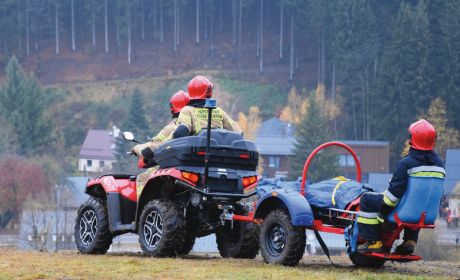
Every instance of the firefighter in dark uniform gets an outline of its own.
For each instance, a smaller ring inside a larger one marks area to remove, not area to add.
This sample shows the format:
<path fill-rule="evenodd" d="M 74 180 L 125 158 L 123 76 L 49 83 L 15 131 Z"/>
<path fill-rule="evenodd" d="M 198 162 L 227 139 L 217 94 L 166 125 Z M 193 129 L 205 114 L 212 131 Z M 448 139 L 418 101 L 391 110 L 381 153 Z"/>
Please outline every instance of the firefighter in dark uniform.
<path fill-rule="evenodd" d="M 410 135 L 410 149 L 408 155 L 399 162 L 391 180 L 388 189 L 382 194 L 369 192 L 362 195 L 360 202 L 360 210 L 358 214 L 358 229 L 360 237 L 367 242 L 358 246 L 357 251 L 361 253 L 371 252 L 384 253 L 389 249 L 384 247 L 381 238 L 381 227 L 385 219 L 398 203 L 405 193 L 407 187 L 409 176 L 418 176 L 445 177 L 442 159 L 433 151 L 437 135 L 434 127 L 427 121 L 422 119 L 410 125 L 408 131 Z M 419 230 L 404 229 L 403 243 L 396 247 L 396 253 L 403 255 L 408 255 L 413 254 L 418 237 Z"/>
<path fill-rule="evenodd" d="M 189 104 L 182 109 L 178 117 L 177 124 L 178 125 L 171 138 L 178 138 L 198 134 L 207 127 L 208 109 L 203 107 L 205 105 L 206 99 L 212 97 L 213 85 L 208 79 L 202 76 L 196 76 L 188 83 L 188 88 L 190 99 Z M 212 110 L 211 123 L 211 129 L 220 128 L 232 131 L 241 132 L 239 125 L 231 119 L 225 111 L 218 107 Z"/>

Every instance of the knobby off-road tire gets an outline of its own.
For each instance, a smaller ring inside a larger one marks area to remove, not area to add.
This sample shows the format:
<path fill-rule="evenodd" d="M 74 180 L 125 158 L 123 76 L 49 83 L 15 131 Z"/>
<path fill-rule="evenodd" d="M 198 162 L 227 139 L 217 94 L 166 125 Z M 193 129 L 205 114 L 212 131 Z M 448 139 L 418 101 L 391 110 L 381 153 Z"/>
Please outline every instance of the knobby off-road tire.
<path fill-rule="evenodd" d="M 266 263 L 271 263 L 280 264 L 288 266 L 293 266 L 298 264 L 304 254 L 306 243 L 305 228 L 293 226 L 291 220 L 289 213 L 283 209 L 278 209 L 271 212 L 265 217 L 261 227 L 260 238 L 260 245 L 262 257 Z"/>
<path fill-rule="evenodd" d="M 185 220 L 180 210 L 172 201 L 164 199 L 153 200 L 146 204 L 142 212 L 139 224 L 139 228 L 138 232 L 140 245 L 145 254 L 156 257 L 173 257 L 177 256 L 184 245 L 186 232 L 185 229 Z"/>
<path fill-rule="evenodd" d="M 219 252 L 222 257 L 227 258 L 254 259 L 257 255 L 259 251 L 259 226 L 253 223 L 234 221 L 232 230 L 230 222 L 223 227 L 219 227 L 216 232 L 216 240 Z M 247 215 L 247 209 L 243 209 L 243 207 L 237 207 L 237 213 L 241 215 Z"/>
<path fill-rule="evenodd" d="M 179 256 L 180 255 L 188 255 L 193 248 L 195 243 L 196 238 L 197 237 L 188 235 L 185 237 L 185 241 L 181 249 L 180 247 L 177 252 Z"/>
<path fill-rule="evenodd" d="M 98 198 L 90 198 L 79 208 L 75 224 L 74 235 L 77 248 L 81 253 L 88 254 L 105 254 L 110 247 L 113 237 L 110 231 L 109 226 L 108 214 L 106 202 Z"/>
<path fill-rule="evenodd" d="M 380 268 L 384 265 L 385 261 L 384 259 L 366 256 L 356 252 L 352 254 L 349 257 L 352 262 L 356 267 L 371 268 Z"/>

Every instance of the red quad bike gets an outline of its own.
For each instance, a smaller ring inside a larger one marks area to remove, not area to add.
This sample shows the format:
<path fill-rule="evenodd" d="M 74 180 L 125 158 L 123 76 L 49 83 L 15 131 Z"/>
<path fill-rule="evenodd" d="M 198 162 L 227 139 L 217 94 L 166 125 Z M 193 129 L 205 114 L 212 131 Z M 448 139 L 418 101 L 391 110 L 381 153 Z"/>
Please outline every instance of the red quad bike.
<path fill-rule="evenodd" d="M 153 158 L 147 158 L 150 162 L 154 161 L 159 167 L 149 178 L 138 199 L 136 193 L 136 175 L 105 175 L 88 181 L 85 192 L 92 197 L 80 207 L 76 220 L 75 231 L 76 245 L 80 252 L 87 254 L 103 254 L 107 252 L 115 236 L 130 232 L 138 234 L 141 247 L 145 254 L 158 257 L 170 257 L 188 254 L 193 247 L 196 238 L 215 233 L 219 251 L 222 257 L 243 258 L 255 258 L 258 252 L 258 225 L 240 221 L 248 218 L 242 216 L 253 216 L 252 204 L 243 202 L 243 199 L 253 197 L 259 179 L 256 170 L 259 155 L 254 143 L 243 139 L 241 134 L 220 129 L 210 129 L 211 110 L 215 107 L 215 100 L 208 100 L 205 107 L 208 108 L 208 129 L 196 136 L 185 137 L 169 141 L 156 149 Z M 135 141 L 131 133 L 124 133 L 125 139 Z"/>
<path fill-rule="evenodd" d="M 348 255 L 355 266 L 379 268 L 387 261 L 407 262 L 421 260 L 421 256 L 413 255 L 399 255 L 390 251 L 401 232 L 405 228 L 415 229 L 434 228 L 434 222 L 437 215 L 443 189 L 443 179 L 435 177 L 410 177 L 407 190 L 405 194 L 395 209 L 387 218 L 389 225 L 384 228 L 383 239 L 384 246 L 388 249 L 388 253 L 369 253 L 361 254 L 356 251 L 357 245 L 365 242 L 358 237 L 357 217 L 359 210 L 359 203 L 360 197 L 349 203 L 345 209 L 323 208 L 316 208 L 310 205 L 306 198 L 305 187 L 308 168 L 314 156 L 322 149 L 331 146 L 339 146 L 349 151 L 355 160 L 357 171 L 357 181 L 361 183 L 361 166 L 358 158 L 353 150 L 348 146 L 339 142 L 329 142 L 319 146 L 310 154 L 304 166 L 300 190 L 287 188 L 271 188 L 264 190 L 264 186 L 259 186 L 259 197 L 254 215 L 254 223 L 263 220 L 260 231 L 260 247 L 262 256 L 265 262 L 287 265 L 297 265 L 303 255 L 305 248 L 305 229 L 313 230 L 324 252 L 329 257 L 329 251 L 318 232 L 324 232 L 344 235 Z"/>

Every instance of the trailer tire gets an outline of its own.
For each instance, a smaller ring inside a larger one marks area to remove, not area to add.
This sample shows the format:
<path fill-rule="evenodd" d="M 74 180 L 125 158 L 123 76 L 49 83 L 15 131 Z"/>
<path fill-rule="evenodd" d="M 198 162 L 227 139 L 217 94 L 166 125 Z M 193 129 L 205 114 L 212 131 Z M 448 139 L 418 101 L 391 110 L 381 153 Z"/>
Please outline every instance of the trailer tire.
<path fill-rule="evenodd" d="M 276 209 L 268 214 L 264 219 L 261 227 L 260 238 L 260 245 L 262 257 L 266 263 L 271 263 L 280 264 L 288 266 L 293 266 L 297 265 L 303 256 L 306 244 L 305 228 L 293 226 L 291 220 L 289 213 L 284 209 Z"/>
<path fill-rule="evenodd" d="M 110 231 L 109 226 L 108 212 L 105 200 L 97 198 L 90 198 L 83 204 L 81 206 L 78 211 L 75 223 L 74 234 L 76 246 L 81 253 L 86 254 L 105 254 L 111 246 L 113 237 Z"/>
<path fill-rule="evenodd" d="M 384 264 L 386 259 L 382 259 L 368 256 L 356 252 L 349 255 L 349 257 L 352 262 L 356 267 L 369 268 L 381 268 Z"/>
<path fill-rule="evenodd" d="M 179 248 L 183 248 L 185 240 L 185 220 L 180 210 L 172 201 L 164 199 L 157 200 L 152 200 L 145 205 L 139 221 L 139 228 L 138 232 L 139 238 L 139 242 L 144 253 L 150 256 L 159 257 L 174 257 L 179 255 Z"/>

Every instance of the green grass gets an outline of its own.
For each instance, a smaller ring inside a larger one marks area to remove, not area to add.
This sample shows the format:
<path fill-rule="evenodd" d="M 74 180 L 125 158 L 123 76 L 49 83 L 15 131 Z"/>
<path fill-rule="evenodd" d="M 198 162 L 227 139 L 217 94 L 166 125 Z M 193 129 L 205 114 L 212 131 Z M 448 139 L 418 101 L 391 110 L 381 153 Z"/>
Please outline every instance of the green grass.
<path fill-rule="evenodd" d="M 83 255 L 73 252 L 44 253 L 10 250 L 4 250 L 0 255 L 0 279 L 319 279 L 443 279 L 454 278 L 457 274 L 444 274 L 431 268 L 428 271 L 411 264 L 400 266 L 390 266 L 381 270 L 372 270 L 356 269 L 347 262 L 345 257 L 333 257 L 340 263 L 336 267 L 329 264 L 324 257 L 307 257 L 298 267 L 287 267 L 266 264 L 259 260 L 239 260 L 205 256 L 193 256 L 173 259 L 169 258 L 158 259 L 145 257 L 139 254 L 111 254 L 100 256 Z M 455 263 L 451 264 L 455 267 Z"/>

